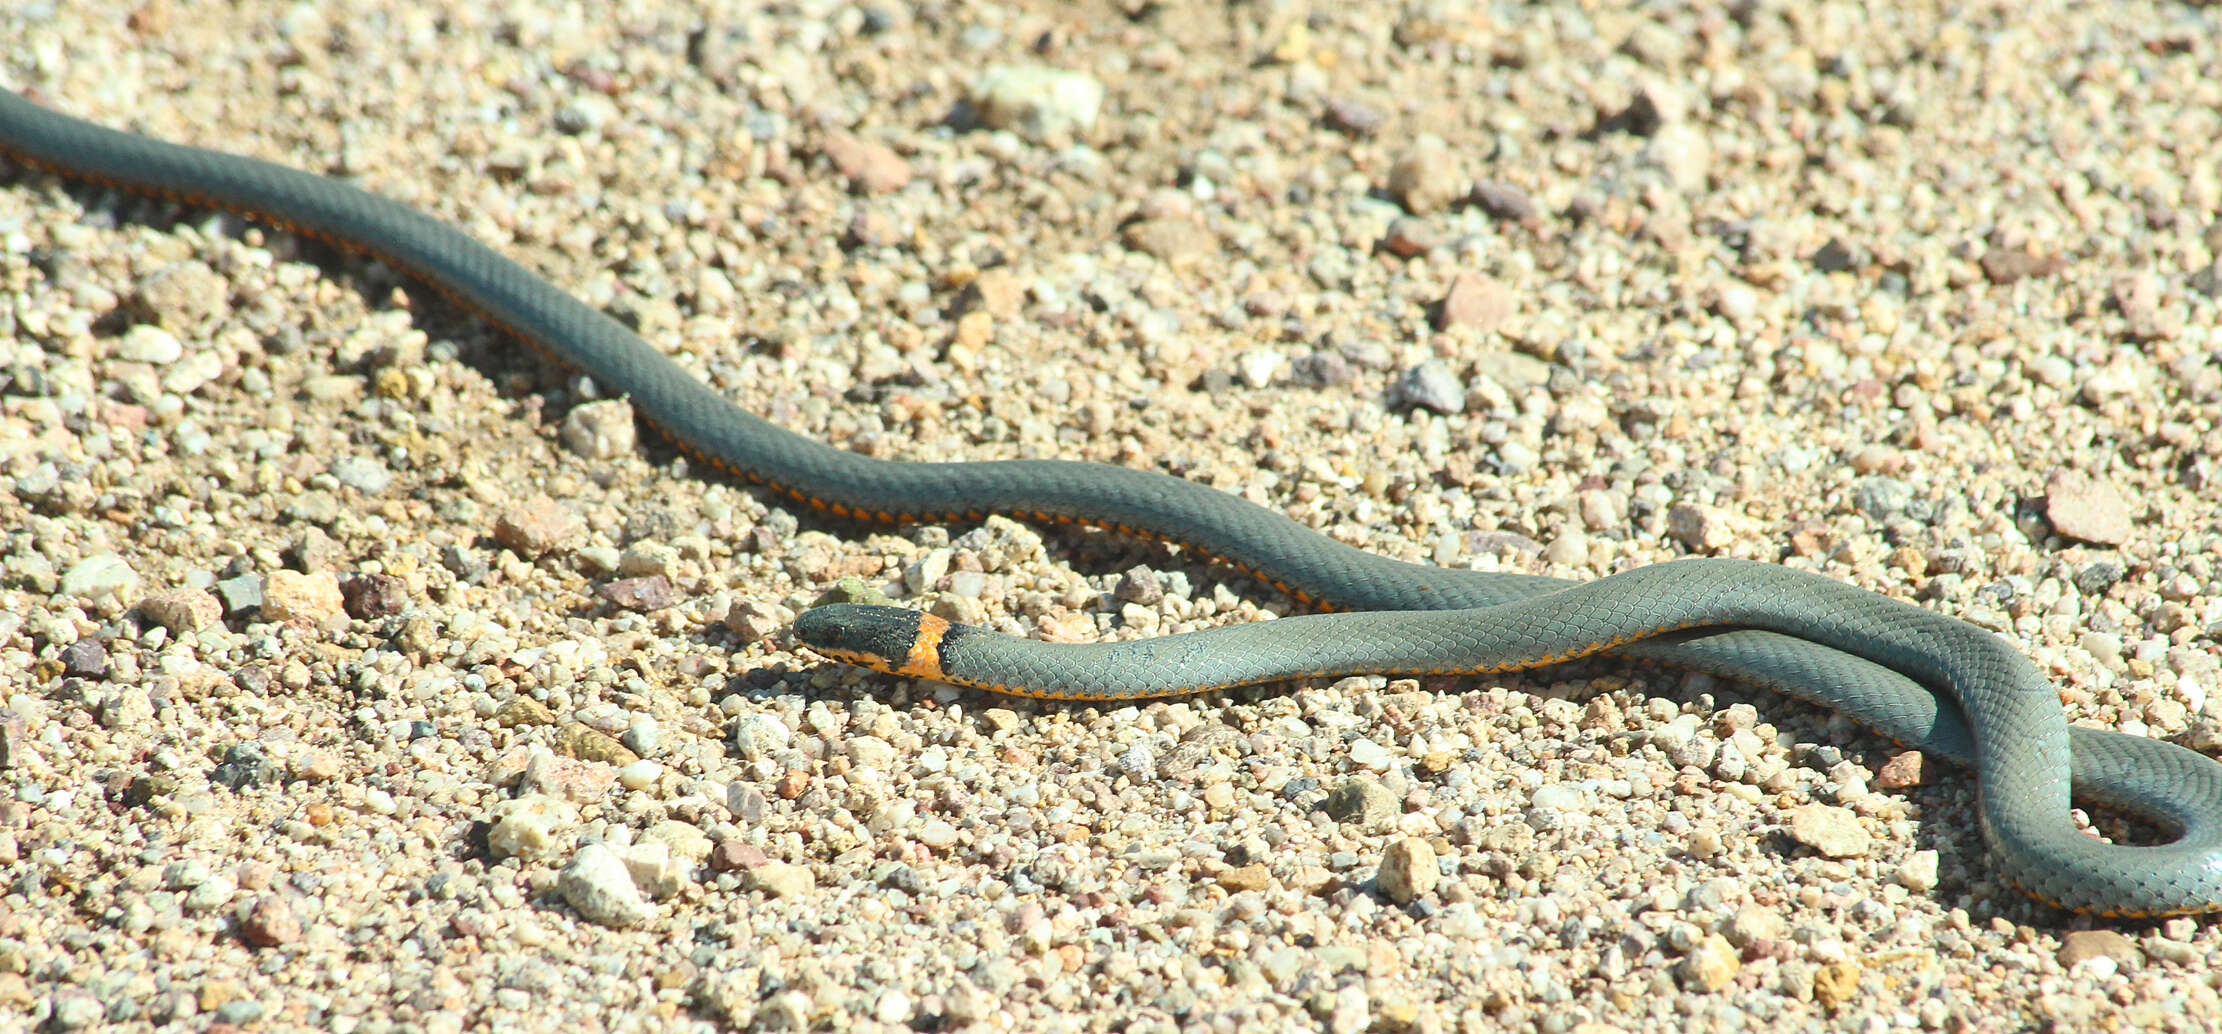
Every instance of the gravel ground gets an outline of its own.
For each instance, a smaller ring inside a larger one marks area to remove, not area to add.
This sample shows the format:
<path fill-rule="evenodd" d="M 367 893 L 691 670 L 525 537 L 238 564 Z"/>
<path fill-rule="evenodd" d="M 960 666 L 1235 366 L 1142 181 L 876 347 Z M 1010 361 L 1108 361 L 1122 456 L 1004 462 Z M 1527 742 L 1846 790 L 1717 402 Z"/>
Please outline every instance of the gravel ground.
<path fill-rule="evenodd" d="M 784 622 L 844 577 L 911 604 L 1053 639 L 1138 636 L 1289 611 L 1274 592 L 1151 544 L 1009 524 L 862 530 L 792 513 L 633 437 L 630 411 L 385 268 L 279 232 L 10 169 L 0 181 L 0 1030 L 803 1029 L 1517 1031 L 2215 1029 L 2222 931 L 2202 920 L 2102 924 L 2036 906 L 1990 875 L 1966 779 L 1822 713 L 1734 685 L 1610 663 L 1497 680 L 1360 680 L 1116 709 L 1041 705 L 860 674 L 793 651 Z M 1171 471 L 1280 508 L 1345 542 L 1435 563 L 1588 576 L 1690 553 L 1759 557 L 1826 573 L 2008 633 L 2056 677 L 2073 720 L 2222 748 L 2222 384 L 2215 294 L 2222 289 L 2222 8 L 2202 4 L 1860 5 L 1092 3 L 507 3 L 505 16 L 427 0 L 23 2 L 0 11 L 0 78 L 84 118 L 342 176 L 453 221 L 642 331 L 743 404 L 808 434 L 887 458 L 1071 457 Z"/>

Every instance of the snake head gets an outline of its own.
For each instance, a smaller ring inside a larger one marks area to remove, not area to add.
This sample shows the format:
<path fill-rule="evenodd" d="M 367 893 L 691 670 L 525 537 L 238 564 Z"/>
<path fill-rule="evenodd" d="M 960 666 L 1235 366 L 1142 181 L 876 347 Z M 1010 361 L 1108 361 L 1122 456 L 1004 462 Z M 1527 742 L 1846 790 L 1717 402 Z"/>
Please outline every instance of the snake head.
<path fill-rule="evenodd" d="M 891 674 L 930 679 L 941 679 L 940 645 L 951 625 L 936 616 L 897 607 L 851 604 L 834 604 L 811 609 L 797 616 L 792 626 L 797 639 L 814 651 L 829 658 Z"/>

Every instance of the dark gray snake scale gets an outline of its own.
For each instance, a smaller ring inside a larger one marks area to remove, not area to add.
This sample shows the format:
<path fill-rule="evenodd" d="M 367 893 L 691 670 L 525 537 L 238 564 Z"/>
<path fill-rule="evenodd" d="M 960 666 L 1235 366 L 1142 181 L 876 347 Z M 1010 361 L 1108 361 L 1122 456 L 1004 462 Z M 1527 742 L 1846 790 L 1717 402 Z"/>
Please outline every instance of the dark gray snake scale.
<path fill-rule="evenodd" d="M 826 654 L 884 669 L 1034 696 L 1129 700 L 1317 674 L 1504 671 L 1604 651 L 1742 679 L 1838 709 L 1889 736 L 1969 767 L 1979 775 L 1985 834 L 2002 875 L 2032 895 L 2065 908 L 2117 916 L 2222 911 L 2222 764 L 2165 742 L 2067 725 L 2054 687 L 2021 654 L 1991 633 L 1927 610 L 1783 566 L 1717 559 L 1674 561 L 1586 583 L 1405 564 L 1335 543 L 1278 513 L 1165 474 L 1063 461 L 913 463 L 872 460 L 795 435 L 734 406 L 620 324 L 443 222 L 344 184 L 269 163 L 103 129 L 0 90 L 0 155 L 63 177 L 233 211 L 376 257 L 430 285 L 631 401 L 643 418 L 688 453 L 741 478 L 831 513 L 880 521 L 964 521 L 993 513 L 1112 528 L 1180 544 L 1255 575 L 1318 608 L 1340 611 L 1135 642 L 1062 646 L 1018 640 L 889 608 L 823 607 L 797 619 L 797 636 Z M 2133 812 L 2176 836 L 2159 846 L 2112 846 L 2079 833 L 2070 818 L 2071 784 L 2084 799 Z"/>

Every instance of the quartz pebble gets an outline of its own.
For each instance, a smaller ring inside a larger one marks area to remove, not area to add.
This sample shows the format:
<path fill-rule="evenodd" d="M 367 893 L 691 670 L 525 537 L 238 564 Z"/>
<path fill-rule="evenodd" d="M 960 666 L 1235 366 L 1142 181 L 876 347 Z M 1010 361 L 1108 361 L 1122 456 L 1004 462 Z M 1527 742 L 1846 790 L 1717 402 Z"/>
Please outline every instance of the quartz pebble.
<path fill-rule="evenodd" d="M 129 563 L 113 553 L 104 553 L 88 557 L 71 567 L 61 578 L 60 589 L 63 594 L 94 600 L 107 596 L 121 597 L 130 594 L 137 584 L 138 576 Z"/>
<path fill-rule="evenodd" d="M 982 122 L 990 127 L 1014 130 L 1036 141 L 1051 141 L 1093 127 L 1105 98 L 1104 85 L 1089 75 L 1036 66 L 992 66 L 973 85 L 972 96 Z"/>
<path fill-rule="evenodd" d="M 492 826 L 487 835 L 488 847 L 498 856 L 506 855 L 529 859 L 546 858 L 558 848 L 560 837 L 578 821 L 578 812 L 575 806 L 561 799 L 535 794 L 501 802 L 491 811 Z"/>
<path fill-rule="evenodd" d="M 633 453 L 636 446 L 635 418 L 631 403 L 621 399 L 604 399 L 585 403 L 573 408 L 563 419 L 560 432 L 563 443 L 573 453 L 590 460 L 607 460 Z M 519 538 L 537 542 L 546 532 L 535 529 L 528 534 L 520 530 Z M 539 518 L 529 517 L 528 522 Z"/>
<path fill-rule="evenodd" d="M 1408 904 L 1431 893 L 1437 884 L 1440 875 L 1436 867 L 1436 854 L 1427 842 L 1418 838 L 1408 837 L 1391 844 L 1383 856 L 1377 878 L 1382 892 L 1400 904 Z"/>
<path fill-rule="evenodd" d="M 1822 804 L 1807 804 L 1794 809 L 1790 814 L 1787 828 L 1791 837 L 1831 858 L 1859 857 L 1868 854 L 1872 847 L 1871 838 L 1851 811 Z"/>
<path fill-rule="evenodd" d="M 642 895 L 635 883 L 624 859 L 608 846 L 601 844 L 588 844 L 575 852 L 561 870 L 556 886 L 558 893 L 587 919 L 606 926 L 623 927 L 643 922 L 655 914 L 655 909 Z"/>

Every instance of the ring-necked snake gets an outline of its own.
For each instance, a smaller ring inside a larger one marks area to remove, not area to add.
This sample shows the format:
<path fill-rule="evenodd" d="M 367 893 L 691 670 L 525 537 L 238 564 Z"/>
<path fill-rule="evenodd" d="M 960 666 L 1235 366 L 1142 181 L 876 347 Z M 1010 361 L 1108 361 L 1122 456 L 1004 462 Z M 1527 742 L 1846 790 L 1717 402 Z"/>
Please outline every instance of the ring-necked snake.
<path fill-rule="evenodd" d="M 1304 616 L 1134 642 L 1068 647 L 1018 640 L 900 609 L 839 606 L 805 612 L 794 625 L 798 638 L 827 655 L 884 670 L 1051 698 L 1120 699 L 1193 692 L 1292 677 L 1367 672 L 1484 672 L 1529 667 L 1604 651 L 1735 677 L 1837 708 L 1883 733 L 1978 771 L 1985 833 L 2004 876 L 2033 895 L 2062 907 L 2115 916 L 2222 911 L 2222 763 L 2160 741 L 2067 725 L 2055 690 L 2021 654 L 1977 627 L 1822 577 L 1773 565 L 1703 558 L 1651 566 L 1589 583 L 1405 564 L 1332 541 L 1275 512 L 1174 476 L 1068 461 L 890 462 L 855 455 L 786 431 L 731 404 L 625 327 L 445 223 L 357 188 L 270 163 L 113 131 L 53 112 L 0 89 L 0 155 L 74 179 L 240 213 L 376 257 L 425 282 L 632 401 L 639 415 L 690 455 L 829 514 L 884 522 L 977 520 L 991 514 L 1097 526 L 1181 544 L 1264 580 L 1316 609 L 1361 612 Z M 2083 798 L 2138 814 L 2176 836 L 2157 846 L 2108 845 L 2079 833 L 2071 820 L 2071 783 Z"/>

